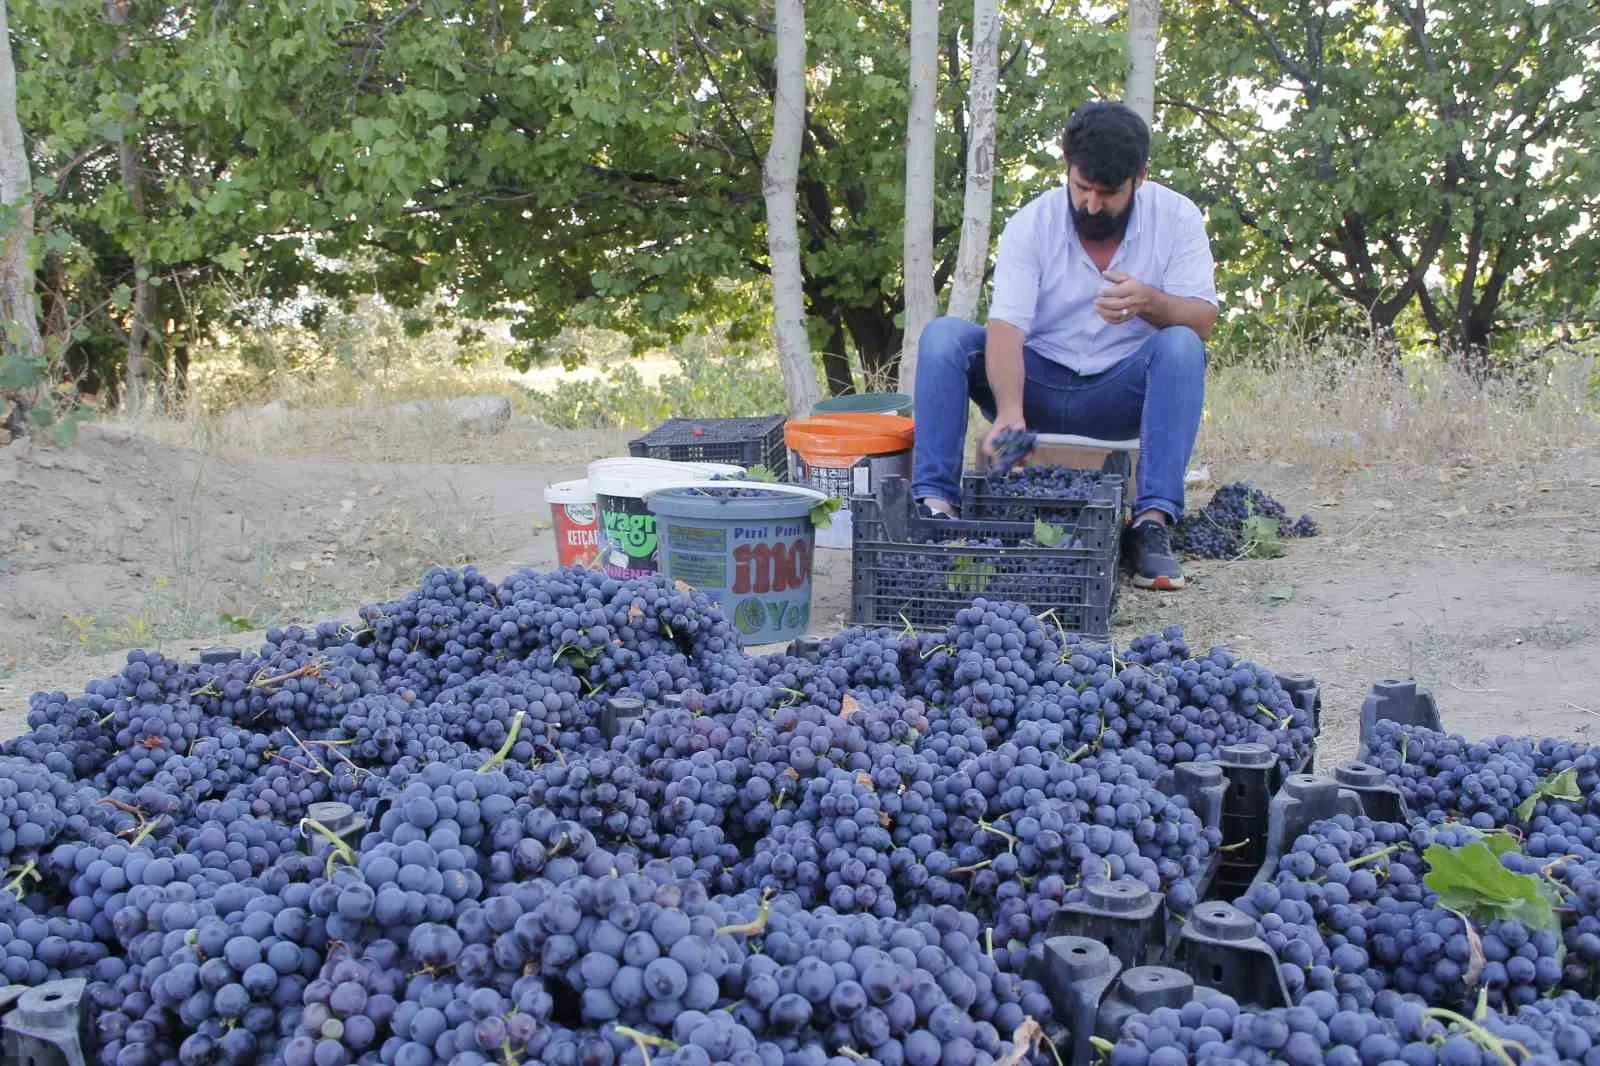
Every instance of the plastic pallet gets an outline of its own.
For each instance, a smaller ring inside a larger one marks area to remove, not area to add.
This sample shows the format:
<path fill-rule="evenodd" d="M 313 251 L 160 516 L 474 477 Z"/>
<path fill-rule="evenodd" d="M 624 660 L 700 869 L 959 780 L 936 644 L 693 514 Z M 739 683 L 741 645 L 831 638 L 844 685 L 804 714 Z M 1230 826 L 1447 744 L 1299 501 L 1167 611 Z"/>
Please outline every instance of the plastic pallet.
<path fill-rule="evenodd" d="M 1124 877 L 1113 881 L 1093 883 L 1085 887 L 1085 899 L 1065 904 L 1053 915 L 1049 935 L 1083 937 L 1103 943 L 1126 968 L 1161 962 L 1165 955 L 1167 942 L 1167 916 L 1164 898 L 1140 881 Z"/>
<path fill-rule="evenodd" d="M 788 477 L 788 451 L 783 437 L 787 416 L 777 414 L 768 416 L 720 419 L 671 418 L 643 436 L 628 442 L 631 456 L 681 461 L 729 463 L 745 467 L 766 466 L 780 481 Z"/>
<path fill-rule="evenodd" d="M 633 697 L 613 697 L 608 699 L 601 710 L 600 723 L 601 732 L 608 742 L 625 732 L 632 722 L 645 716 L 645 704 L 643 700 Z"/>
<path fill-rule="evenodd" d="M 1092 938 L 1075 936 L 1055 936 L 1046 939 L 1030 951 L 1023 975 L 1040 983 L 1051 1002 L 1056 1022 L 1064 1026 L 1067 1039 L 1057 1042 L 1057 1050 L 1066 1065 L 1087 1066 L 1094 1055 L 1092 1041 L 1101 1007 L 1121 967 L 1121 963 L 1106 945 Z"/>
<path fill-rule="evenodd" d="M 1341 788 L 1336 779 L 1302 775 L 1291 775 L 1270 802 L 1265 855 L 1253 883 L 1259 883 L 1274 878 L 1280 860 L 1312 823 L 1341 814 L 1360 816 L 1364 811 L 1360 797 L 1351 791 Z"/>
<path fill-rule="evenodd" d="M 84 1066 L 89 1060 L 84 1051 L 93 1047 L 85 993 L 88 984 L 82 977 L 52 981 L 32 987 L 8 986 L 0 990 L 0 1008 L 5 1012 L 0 1022 L 0 1062 L 11 1066 Z"/>
<path fill-rule="evenodd" d="M 1182 796 L 1207 828 L 1221 828 L 1223 809 L 1228 787 L 1228 783 L 1223 767 L 1215 762 L 1187 762 L 1177 764 L 1163 771 L 1156 782 L 1157 789 L 1168 796 Z"/>
<path fill-rule="evenodd" d="M 1257 936 L 1254 919 L 1225 901 L 1207 901 L 1197 906 L 1181 931 L 1174 947 L 1172 965 L 1188 973 L 1196 982 L 1231 996 L 1243 1006 L 1270 1008 L 1291 1005 L 1291 999 L 1280 972 L 1276 953 Z"/>
<path fill-rule="evenodd" d="M 1104 476 L 1088 499 L 1005 496 L 992 491 L 989 478 L 980 474 L 969 474 L 963 479 L 960 515 L 964 521 L 1014 521 L 1030 523 L 1045 521 L 1061 529 L 1064 533 L 1081 541 L 1085 548 L 1110 551 L 1121 536 L 1125 485 L 1122 477 Z"/>
<path fill-rule="evenodd" d="M 1357 794 L 1367 817 L 1381 821 L 1403 823 L 1410 820 L 1403 794 L 1378 767 L 1353 759 L 1334 768 L 1334 778 L 1341 788 Z"/>
<path fill-rule="evenodd" d="M 875 496 L 853 496 L 852 621 L 860 625 L 936 632 L 950 626 L 958 612 L 978 598 L 1025 603 L 1036 615 L 1050 612 L 1062 630 L 1093 640 L 1108 640 L 1116 582 L 1117 544 L 1108 549 L 1023 547 L 1017 545 L 1033 536 L 1033 524 L 919 518 L 915 513 L 909 482 L 902 478 L 886 478 Z M 963 539 L 996 539 L 1006 546 L 991 548 L 921 542 Z"/>
<path fill-rule="evenodd" d="M 1227 777 L 1228 786 L 1223 803 L 1221 826 L 1224 851 L 1217 874 L 1210 887 L 1208 898 L 1230 901 L 1239 897 L 1248 887 L 1265 857 L 1269 809 L 1279 773 L 1277 758 L 1265 744 L 1241 743 L 1219 749 L 1214 761 Z"/>
<path fill-rule="evenodd" d="M 1187 974 L 1171 967 L 1150 965 L 1125 969 L 1117 977 L 1109 993 L 1102 1003 L 1096 1023 L 1096 1036 L 1113 1044 L 1119 1039 L 1123 1025 L 1135 1014 L 1147 1014 L 1161 1007 L 1180 1008 L 1195 997 L 1199 989 L 1194 980 Z"/>
<path fill-rule="evenodd" d="M 1358 758 L 1365 761 L 1370 759 L 1370 738 L 1376 722 L 1381 719 L 1441 731 L 1442 727 L 1436 701 L 1430 690 L 1418 687 L 1414 679 L 1385 679 L 1375 683 L 1362 705 L 1361 710 Z"/>
<path fill-rule="evenodd" d="M 323 801 L 309 804 L 306 809 L 306 819 L 317 823 L 332 833 L 346 844 L 358 849 L 369 824 L 366 818 L 349 804 L 338 801 Z M 309 847 L 314 847 L 325 839 L 302 822 L 301 832 Z"/>

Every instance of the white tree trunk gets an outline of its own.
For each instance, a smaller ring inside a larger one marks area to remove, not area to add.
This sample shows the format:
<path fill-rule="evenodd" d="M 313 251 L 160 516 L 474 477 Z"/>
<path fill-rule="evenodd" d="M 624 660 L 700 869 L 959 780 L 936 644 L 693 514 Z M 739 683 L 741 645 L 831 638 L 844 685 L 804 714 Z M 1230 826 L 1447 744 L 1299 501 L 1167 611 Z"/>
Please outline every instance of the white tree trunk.
<path fill-rule="evenodd" d="M 1153 116 L 1159 36 L 1160 0 L 1128 0 L 1128 71 L 1124 94 L 1126 103 L 1144 119 L 1147 125 L 1153 125 Z"/>
<path fill-rule="evenodd" d="M 911 0 L 909 99 L 906 145 L 905 215 L 903 243 L 903 264 L 905 303 L 905 325 L 899 377 L 901 392 L 913 392 L 917 346 L 923 329 L 936 313 L 937 301 L 933 278 L 934 170 L 939 0 Z"/>
<path fill-rule="evenodd" d="M 127 334 L 126 359 L 122 400 L 124 411 L 142 414 L 147 401 L 146 390 L 147 379 L 145 355 L 152 296 L 147 263 L 139 249 L 132 254 L 135 274 L 130 322 Z M 120 178 L 134 216 L 142 222 L 145 215 L 145 202 L 136 136 L 130 136 L 128 131 L 119 129 L 114 139 L 118 157 Z M 131 55 L 131 37 L 127 28 L 129 0 L 106 0 L 106 21 L 120 31 L 113 58 L 124 63 Z"/>
<path fill-rule="evenodd" d="M 974 0 L 971 69 L 968 98 L 968 145 L 962 229 L 947 312 L 960 318 L 974 319 L 987 267 L 994 178 L 993 169 L 996 134 L 996 105 L 999 29 L 998 0 Z"/>
<path fill-rule="evenodd" d="M 767 242 L 770 259 L 774 310 L 773 329 L 791 417 L 808 414 L 821 395 L 808 337 L 798 234 L 797 186 L 806 110 L 806 48 L 804 0 L 776 0 L 776 81 L 773 130 L 763 169 L 763 190 L 767 215 Z"/>
<path fill-rule="evenodd" d="M 0 199 L 10 220 L 0 251 L 0 322 L 16 326 L 15 334 L 8 328 L 3 340 L 6 351 L 29 358 L 43 357 L 31 249 L 34 221 L 30 167 L 16 106 L 16 76 L 10 40 L 6 4 L 0 0 L 0 87 Z"/>

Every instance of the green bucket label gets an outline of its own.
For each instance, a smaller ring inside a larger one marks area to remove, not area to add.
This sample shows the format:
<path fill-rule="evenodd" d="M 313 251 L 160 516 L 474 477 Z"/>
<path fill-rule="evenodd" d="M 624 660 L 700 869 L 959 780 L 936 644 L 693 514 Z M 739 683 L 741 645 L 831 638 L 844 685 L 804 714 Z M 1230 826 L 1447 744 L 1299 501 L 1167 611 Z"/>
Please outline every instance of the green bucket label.
<path fill-rule="evenodd" d="M 655 516 L 646 509 L 641 498 L 598 496 L 601 524 L 604 532 L 601 569 L 609 576 L 621 580 L 629 580 L 654 575 L 658 570 L 658 539 Z"/>

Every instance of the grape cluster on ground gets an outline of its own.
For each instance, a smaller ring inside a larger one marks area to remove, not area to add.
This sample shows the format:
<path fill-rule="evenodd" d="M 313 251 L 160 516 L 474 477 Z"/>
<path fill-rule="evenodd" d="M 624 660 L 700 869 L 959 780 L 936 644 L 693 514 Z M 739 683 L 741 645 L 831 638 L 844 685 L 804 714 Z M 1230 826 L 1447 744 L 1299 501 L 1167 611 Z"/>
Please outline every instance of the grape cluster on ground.
<path fill-rule="evenodd" d="M 708 597 L 657 578 L 624 583 L 585 569 L 517 573 L 496 584 L 472 569 L 431 571 L 404 599 L 362 607 L 355 622 L 271 630 L 258 651 L 202 664 L 135 651 L 117 676 L 32 699 L 28 731 L 0 749 L 0 966 L 13 984 L 84 977 L 100 1066 L 255 1063 L 289 1066 L 661 1066 L 1048 1066 L 1068 1044 L 1068 1025 L 1030 963 L 1059 913 L 1097 884 L 1131 878 L 1159 895 L 1177 922 L 1196 906 L 1223 851 L 1222 831 L 1170 785 L 1170 769 L 1248 741 L 1295 768 L 1312 756 L 1317 727 L 1272 673 L 1223 649 L 1192 649 L 1175 628 L 1118 647 L 1085 641 L 1022 605 L 976 597 L 939 633 L 852 629 L 783 654 L 752 656 Z M 1345 818 L 1317 825 L 1241 903 L 1276 949 L 1295 1005 L 1262 1012 L 1207 993 L 1204 1006 L 1135 1016 L 1100 1054 L 1111 1062 L 1306 1061 L 1314 1045 L 1333 1062 L 1492 1062 L 1489 1049 L 1526 1048 L 1530 1061 L 1595 1063 L 1594 991 L 1600 768 L 1583 745 L 1504 742 L 1483 748 L 1440 734 L 1381 729 L 1373 755 L 1423 816 L 1408 826 Z M 1520 847 L 1497 850 L 1505 873 L 1559 882 L 1572 921 L 1554 932 L 1512 919 L 1472 926 L 1427 886 L 1429 848 L 1463 846 L 1512 825 Z M 330 803 L 347 805 L 357 824 L 329 823 Z"/>
<path fill-rule="evenodd" d="M 1231 559 L 1250 554 L 1256 546 L 1253 542 L 1262 539 L 1251 524 L 1255 520 L 1264 520 L 1274 536 L 1284 538 L 1314 537 L 1319 531 L 1316 522 L 1309 514 L 1292 519 L 1282 504 L 1260 489 L 1243 482 L 1234 482 L 1219 488 L 1208 503 L 1199 509 L 1186 511 L 1173 530 L 1172 545 L 1178 552 L 1197 557 Z"/>

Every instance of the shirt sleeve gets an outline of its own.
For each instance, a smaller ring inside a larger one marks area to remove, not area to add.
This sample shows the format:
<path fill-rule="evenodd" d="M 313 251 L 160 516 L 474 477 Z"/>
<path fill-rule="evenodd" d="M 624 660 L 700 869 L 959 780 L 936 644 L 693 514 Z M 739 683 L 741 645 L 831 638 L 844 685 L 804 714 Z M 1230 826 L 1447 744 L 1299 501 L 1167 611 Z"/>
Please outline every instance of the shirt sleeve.
<path fill-rule="evenodd" d="M 1174 250 L 1165 268 L 1161 288 L 1168 294 L 1179 297 L 1204 299 L 1216 306 L 1219 302 L 1215 282 L 1215 265 L 1203 217 L 1197 206 L 1188 201 L 1177 214 Z"/>
<path fill-rule="evenodd" d="M 988 318 L 1009 323 L 1025 333 L 1030 329 L 1035 315 L 1040 285 L 1040 268 L 1034 231 L 1037 212 L 1026 207 L 1012 216 L 1003 230 L 998 243 Z"/>

